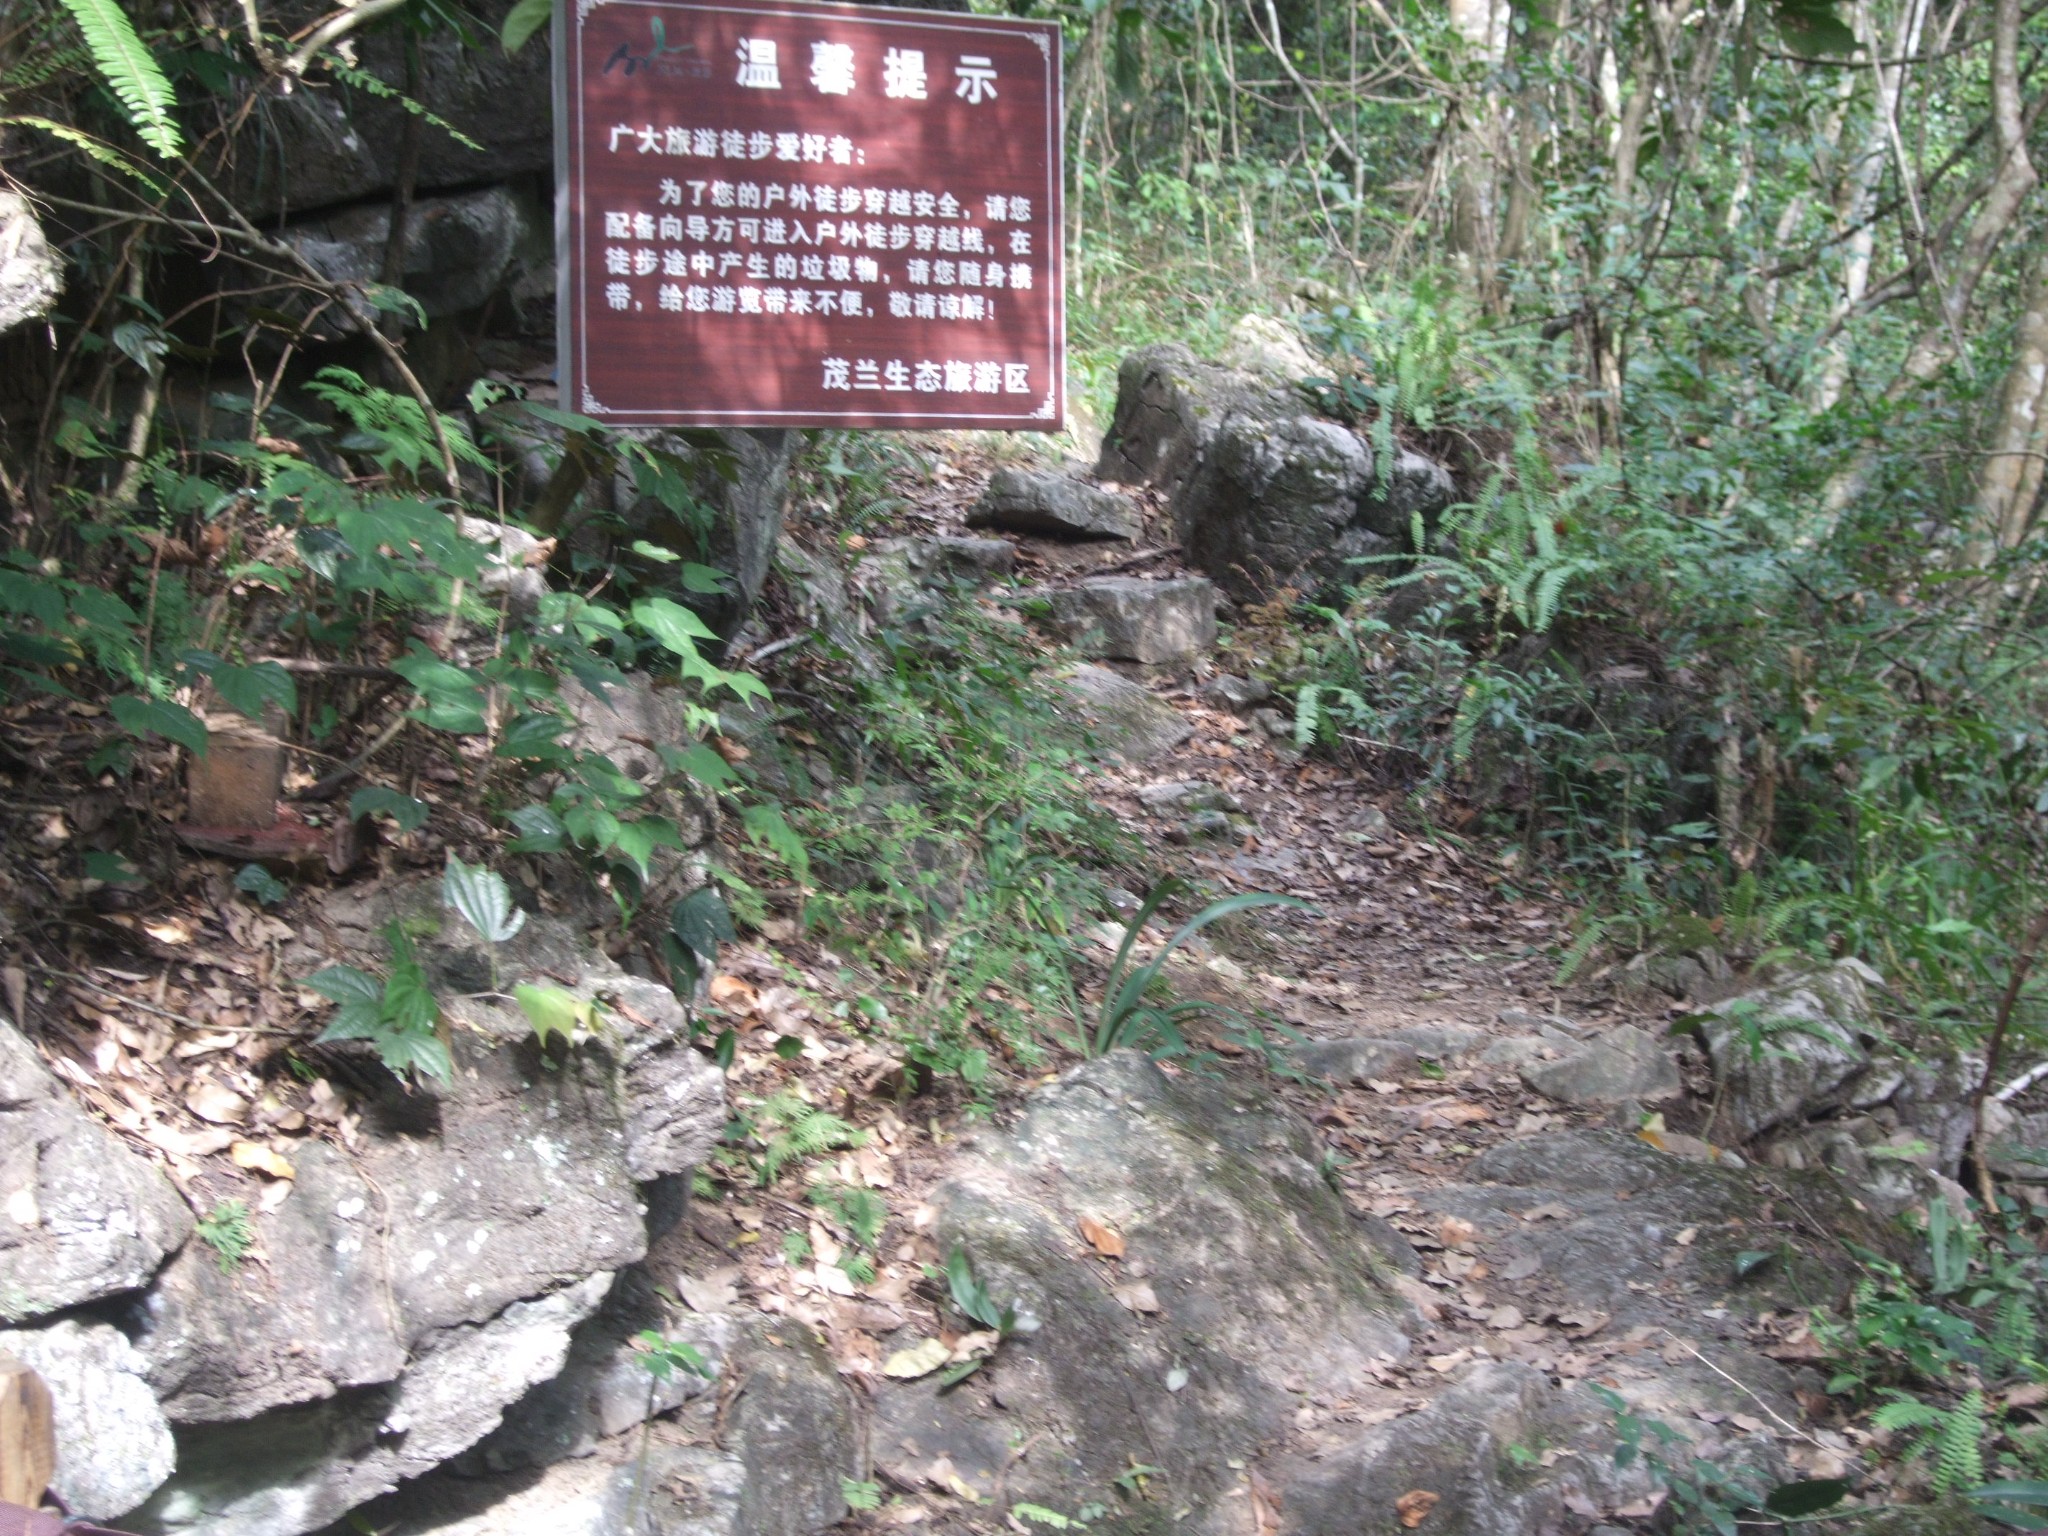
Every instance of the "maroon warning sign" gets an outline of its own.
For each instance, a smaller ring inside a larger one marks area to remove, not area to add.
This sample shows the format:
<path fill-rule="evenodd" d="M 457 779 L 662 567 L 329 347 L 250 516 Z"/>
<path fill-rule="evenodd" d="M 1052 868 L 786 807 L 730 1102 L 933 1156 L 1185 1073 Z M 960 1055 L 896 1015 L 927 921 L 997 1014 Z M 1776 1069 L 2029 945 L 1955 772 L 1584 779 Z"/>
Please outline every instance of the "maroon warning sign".
<path fill-rule="evenodd" d="M 674 3 L 670 0 L 568 0 L 556 23 L 559 296 L 562 404 L 609 424 L 1016 428 L 1058 431 L 1065 407 L 1058 24 L 832 4 Z"/>

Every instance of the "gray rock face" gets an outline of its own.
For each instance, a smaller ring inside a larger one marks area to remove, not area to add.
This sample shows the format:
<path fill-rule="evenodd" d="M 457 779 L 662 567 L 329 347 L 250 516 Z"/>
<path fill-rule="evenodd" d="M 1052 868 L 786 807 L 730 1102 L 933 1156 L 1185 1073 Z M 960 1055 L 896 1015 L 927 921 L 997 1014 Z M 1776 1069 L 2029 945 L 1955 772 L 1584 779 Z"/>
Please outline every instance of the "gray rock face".
<path fill-rule="evenodd" d="M 171 1430 L 143 1376 L 145 1363 L 119 1331 L 105 1324 L 66 1320 L 39 1329 L 0 1331 L 0 1355 L 12 1355 L 39 1373 L 52 1392 L 57 1458 L 53 1487 L 75 1514 L 96 1520 L 113 1520 L 144 1502 L 173 1470 L 175 1452 Z"/>
<path fill-rule="evenodd" d="M 19 193 L 0 190 L 0 334 L 48 312 L 62 288 L 62 262 L 49 245 L 33 209 Z"/>
<path fill-rule="evenodd" d="M 942 1396 L 930 1381 L 888 1386 L 875 1407 L 874 1458 L 890 1477 L 914 1484 L 930 1477 L 939 1458 L 969 1487 L 1060 1508 L 1076 1508 L 1126 1470 L 1133 1455 L 1158 1468 L 1175 1506 L 1191 1506 L 1199 1530 L 1238 1479 L 1225 1464 L 1281 1428 L 1296 1402 L 1287 1389 L 1344 1391 L 1374 1360 L 1404 1355 L 1417 1318 L 1382 1279 L 1391 1267 L 1317 1172 L 1315 1139 L 1306 1125 L 1256 1091 L 1190 1076 L 1170 1079 L 1142 1055 L 1120 1052 L 1077 1069 L 1033 1098 L 1020 1124 L 967 1158 L 934 1197 L 940 1251 L 963 1247 L 991 1294 L 1047 1320 L 1041 1332 L 1008 1341 L 982 1375 Z M 1122 1233 L 1128 1245 L 1123 1267 L 1104 1266 L 1074 1234 L 1084 1215 Z"/>
<path fill-rule="evenodd" d="M 1478 1233 L 1473 1250 L 1499 1272 L 1526 1255 L 1542 1261 L 1514 1298 L 1523 1310 L 1600 1308 L 1621 1321 L 1668 1323 L 1697 1337 L 1700 1295 L 1737 1295 L 1743 1308 L 1774 1304 L 1805 1306 L 1835 1293 L 1847 1280 L 1825 1257 L 1831 1236 L 1846 1236 L 1883 1251 L 1893 1245 L 1873 1218 L 1859 1211 L 1832 1179 L 1732 1168 L 1687 1160 L 1658 1150 L 1637 1137 L 1613 1130 L 1542 1134 L 1498 1144 L 1470 1163 L 1469 1182 L 1426 1192 L 1423 1204 L 1473 1222 Z M 1770 1249 L 1789 1238 L 1792 1246 L 1736 1284 L 1736 1256 L 1742 1251 Z M 1781 1368 L 1759 1357 L 1751 1374 L 1735 1373 L 1761 1390 L 1785 1378 Z M 1789 1180 L 1799 1208 L 1777 1207 L 1775 1224 L 1758 1219 Z M 1818 1239 L 1813 1258 L 1802 1252 L 1804 1236 Z M 1688 1244 L 1675 1241 L 1689 1227 L 1696 1234 Z"/>
<path fill-rule="evenodd" d="M 1194 730 L 1178 713 L 1139 684 L 1106 669 L 1084 663 L 1057 683 L 1069 702 L 1064 712 L 1082 727 L 1100 750 L 1133 763 L 1143 763 L 1174 749 L 1189 738 Z"/>
<path fill-rule="evenodd" d="M 1241 678 L 1227 674 L 1220 674 L 1204 683 L 1199 691 L 1202 701 L 1212 707 L 1239 713 L 1266 702 L 1272 697 L 1272 688 L 1262 680 Z"/>
<path fill-rule="evenodd" d="M 174 1418 L 180 1420 L 178 1471 L 149 1504 L 149 1529 L 202 1529 L 210 1536 L 288 1536 L 309 1530 L 470 1448 L 496 1427 L 507 1407 L 564 1372 L 574 1331 L 605 1299 L 614 1272 L 645 1255 L 647 1234 L 638 1184 L 680 1173 L 704 1157 L 723 1128 L 723 1077 L 689 1046 L 687 1020 L 667 988 L 620 973 L 561 920 L 536 916 L 498 955 L 506 980 L 539 975 L 606 1003 L 613 1027 L 567 1051 L 542 1051 L 523 1017 L 467 996 L 488 986 L 489 963 L 459 919 L 419 945 L 420 958 L 451 1017 L 453 1081 L 411 1090 L 392 1082 L 366 1102 L 356 1158 L 308 1143 L 293 1192 L 278 1209 L 253 1217 L 267 1268 L 247 1263 L 223 1277 L 202 1248 L 182 1255 L 139 1313 L 143 1354 Z M 300 976 L 333 959 L 364 961 L 374 933 L 399 915 L 430 920 L 441 912 L 433 881 L 334 893 L 319 927 L 327 953 L 303 948 L 286 962 Z M 584 1353 L 573 1385 L 585 1395 L 563 1443 L 591 1442 L 625 1410 L 617 1333 Z"/>
<path fill-rule="evenodd" d="M 1719 1129 L 1739 1140 L 1837 1103 L 1842 1089 L 1869 1063 L 1862 1039 L 1874 1025 L 1867 989 L 1877 978 L 1858 961 L 1846 960 L 1793 982 L 1743 995 L 1712 1007 L 1701 1031 L 1716 1073 L 1725 1088 Z"/>
<path fill-rule="evenodd" d="M 414 204 L 408 216 L 400 288 L 419 303 L 430 319 L 476 310 L 502 286 L 553 280 L 551 221 L 539 200 L 502 185 L 446 197 L 425 197 Z M 390 228 L 390 205 L 382 203 L 355 207 L 288 227 L 281 237 L 326 278 L 337 283 L 380 283 Z"/>
<path fill-rule="evenodd" d="M 172 1420 L 187 1423 L 248 1418 L 278 1406 L 330 1397 L 338 1390 L 389 1382 L 403 1369 L 409 1340 L 394 1309 L 382 1262 L 387 1208 L 344 1153 L 325 1143 L 310 1140 L 294 1154 L 298 1175 L 291 1194 L 276 1210 L 252 1214 L 266 1263 L 242 1263 L 224 1274 L 211 1248 L 190 1242 L 164 1273 L 143 1303 L 140 1345 L 151 1383 Z"/>
<path fill-rule="evenodd" d="M 487 564 L 477 583 L 479 590 L 505 602 L 507 616 L 516 623 L 531 619 L 548 589 L 543 557 L 539 557 L 541 541 L 526 531 L 508 523 L 463 515 L 456 520 L 463 535 L 490 548 Z"/>
<path fill-rule="evenodd" d="M 313 1530 L 464 1451 L 496 1427 L 507 1404 L 560 1371 L 568 1353 L 571 1330 L 598 1306 L 613 1277 L 602 1271 L 538 1299 L 516 1302 L 488 1320 L 432 1330 L 416 1349 L 404 1376 L 392 1383 L 234 1424 L 189 1427 L 178 1433 L 178 1471 L 136 1518 L 143 1529 L 166 1532 L 196 1530 L 207 1536 L 289 1536 Z"/>
<path fill-rule="evenodd" d="M 388 200 L 394 181 L 406 112 L 397 102 L 345 88 L 306 88 L 285 95 L 264 90 L 256 100 L 252 125 L 264 152 L 235 158 L 225 192 L 260 225 L 292 214 L 379 197 Z M 420 194 L 547 173 L 553 165 L 549 39 L 546 28 L 509 59 L 499 48 L 467 48 L 452 31 L 433 32 L 420 40 L 422 69 L 412 97 L 484 148 L 481 154 L 428 123 L 420 127 L 417 187 Z M 374 31 L 357 38 L 364 70 L 401 86 L 406 79 L 400 35 Z M 485 6 L 479 29 L 494 37 L 507 4 Z"/>
<path fill-rule="evenodd" d="M 594 1457 L 558 1462 L 539 1474 L 475 1479 L 442 1479 L 404 1502 L 406 1536 L 750 1536 L 737 1522 L 747 1473 L 742 1461 L 658 1432 L 643 1445 L 637 1434 L 623 1437 Z M 382 1510 L 373 1506 L 379 1529 L 390 1529 Z"/>
<path fill-rule="evenodd" d="M 1372 483 L 1373 458 L 1368 445 L 1349 429 L 1306 413 L 1294 402 L 1278 401 L 1233 411 L 1220 425 L 1204 457 L 1172 504 L 1187 561 L 1211 575 L 1232 597 L 1256 602 L 1288 586 L 1324 586 L 1347 577 L 1338 543 L 1357 517 L 1360 501 Z"/>
<path fill-rule="evenodd" d="M 2006 1111 L 1993 1117 L 1990 1151 L 1992 1169 L 1998 1176 L 2032 1183 L 2048 1182 L 2048 1113 L 2035 1112 L 2015 1115 Z"/>
<path fill-rule="evenodd" d="M 1454 495 L 1448 473 L 1418 454 L 1401 452 L 1382 486 L 1370 446 L 1352 430 L 1313 415 L 1294 392 L 1200 361 L 1176 343 L 1131 353 L 1120 370 L 1118 404 L 1097 469 L 1102 478 L 1163 487 L 1188 560 L 1240 601 L 1260 601 L 1286 586 L 1319 590 L 1357 578 L 1355 559 L 1393 552 L 1405 542 L 1412 515 L 1436 516 Z"/>
<path fill-rule="evenodd" d="M 960 587 L 979 587 L 1010 574 L 1014 567 L 1016 548 L 1008 540 L 937 536 L 905 536 L 874 541 L 858 568 L 856 581 L 875 624 L 886 625 L 916 619 L 957 599 Z"/>
<path fill-rule="evenodd" d="M 1580 1106 L 1619 1104 L 1632 1101 L 1647 1103 L 1676 1096 L 1684 1087 L 1673 1053 L 1646 1034 L 1625 1024 L 1586 1044 L 1571 1048 L 1559 1060 L 1522 1066 L 1521 1077 L 1534 1090 L 1560 1102 Z"/>
<path fill-rule="evenodd" d="M 1454 482 L 1446 468 L 1414 450 L 1399 445 L 1384 485 L 1377 476 L 1360 501 L 1360 523 L 1366 531 L 1394 545 L 1406 546 L 1412 540 L 1413 520 L 1420 516 L 1428 526 L 1457 498 Z"/>
<path fill-rule="evenodd" d="M 1525 1536 L 1531 1532 L 1579 1529 L 1573 1507 L 1611 1507 L 1651 1491 L 1653 1481 L 1639 1465 L 1627 1471 L 1614 1467 L 1612 1414 L 1581 1386 L 1553 1389 L 1542 1373 L 1520 1363 L 1482 1363 L 1425 1409 L 1351 1441 L 1326 1446 L 1315 1460 L 1299 1459 L 1286 1470 L 1288 1530 L 1330 1536 L 1362 1530 L 1360 1511 L 1393 1511 L 1401 1497 L 1417 1489 L 1439 1496 L 1420 1526 L 1465 1536 Z M 1515 1462 L 1512 1451 L 1568 1451 L 1548 1469 Z"/>
<path fill-rule="evenodd" d="M 1233 326 L 1218 357 L 1223 365 L 1282 386 L 1293 386 L 1308 378 L 1327 375 L 1327 368 L 1310 354 L 1299 332 L 1290 323 L 1270 316 L 1251 313 L 1242 316 Z"/>
<path fill-rule="evenodd" d="M 1416 1068 L 1419 1057 L 1412 1043 L 1390 1037 L 1366 1037 L 1308 1042 L 1295 1047 L 1290 1054 L 1299 1067 L 1310 1075 L 1340 1082 L 1364 1084 L 1374 1080 L 1396 1079 Z"/>
<path fill-rule="evenodd" d="M 724 595 L 688 595 L 688 604 L 723 636 L 735 634 L 759 597 L 776 553 L 787 505 L 789 473 L 801 441 L 798 433 L 783 429 L 719 430 L 722 455 L 702 453 L 679 434 L 659 432 L 642 433 L 651 446 L 674 456 L 692 493 L 713 513 L 710 530 L 700 549 L 699 530 L 684 525 L 655 499 L 640 496 L 631 475 L 622 471 L 612 486 L 612 502 L 625 524 L 627 540 L 641 538 L 712 566 L 730 578 Z"/>
<path fill-rule="evenodd" d="M 20 1321 L 145 1286 L 171 1252 L 185 1242 L 194 1225 L 190 1210 L 162 1175 L 74 1102 L 12 1023 L 0 1018 L 0 1320 Z"/>
<path fill-rule="evenodd" d="M 1119 367 L 1117 403 L 1097 467 L 1098 478 L 1119 483 L 1161 486 L 1172 496 L 1198 464 L 1223 420 L 1246 398 L 1264 394 L 1241 378 L 1202 362 L 1181 343 L 1158 343 L 1132 352 Z"/>
<path fill-rule="evenodd" d="M 1202 577 L 1155 581 L 1132 577 L 1097 577 L 1048 594 L 1050 627 L 1088 656 L 1154 665 L 1185 664 L 1209 649 L 1216 640 L 1215 588 Z"/>
<path fill-rule="evenodd" d="M 417 1536 L 810 1536 L 846 1517 L 840 1479 L 863 1474 L 860 1420 L 852 1396 L 821 1351 L 797 1327 L 757 1318 L 749 1325 L 721 1324 L 727 1347 L 707 1349 L 720 1364 L 720 1383 L 698 1383 L 669 1417 L 580 1448 L 542 1470 L 482 1471 L 483 1451 L 503 1447 L 519 1427 L 518 1413 L 474 1455 L 419 1480 L 358 1513 L 373 1528 Z M 684 1328 L 701 1346 L 709 1342 L 701 1323 Z M 644 1398 L 647 1375 L 634 1365 Z"/>
<path fill-rule="evenodd" d="M 990 527 L 1012 532 L 1078 540 L 1107 539 L 1133 540 L 1143 530 L 1139 510 L 1122 496 L 1093 487 L 1057 471 L 1006 468 L 996 469 L 981 500 L 970 512 L 966 523 L 971 527 Z"/>
<path fill-rule="evenodd" d="M 751 1344 L 735 1315 L 675 1318 L 654 1294 L 643 1271 L 622 1275 L 600 1311 L 577 1328 L 561 1373 L 535 1386 L 506 1412 L 503 1423 L 450 1469 L 464 1475 L 486 1475 L 542 1466 L 599 1452 L 608 1440 L 654 1416 L 669 1413 L 713 1389 L 734 1358 Z M 631 1342 L 640 1331 L 649 1328 L 697 1348 L 713 1374 L 708 1378 L 686 1370 L 675 1370 L 666 1381 L 654 1377 Z"/>

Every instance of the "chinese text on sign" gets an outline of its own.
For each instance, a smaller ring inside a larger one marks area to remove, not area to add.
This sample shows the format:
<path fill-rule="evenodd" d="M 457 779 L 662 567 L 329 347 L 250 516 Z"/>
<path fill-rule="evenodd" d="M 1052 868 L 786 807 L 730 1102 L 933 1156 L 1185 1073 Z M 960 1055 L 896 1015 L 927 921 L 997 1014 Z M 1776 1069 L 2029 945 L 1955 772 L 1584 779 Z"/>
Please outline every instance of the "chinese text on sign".
<path fill-rule="evenodd" d="M 1063 418 L 1064 326 L 1060 230 L 1059 33 L 1055 24 L 830 4 L 684 4 L 655 0 L 569 0 L 558 34 L 558 158 L 562 403 L 611 424 L 1059 427 Z"/>

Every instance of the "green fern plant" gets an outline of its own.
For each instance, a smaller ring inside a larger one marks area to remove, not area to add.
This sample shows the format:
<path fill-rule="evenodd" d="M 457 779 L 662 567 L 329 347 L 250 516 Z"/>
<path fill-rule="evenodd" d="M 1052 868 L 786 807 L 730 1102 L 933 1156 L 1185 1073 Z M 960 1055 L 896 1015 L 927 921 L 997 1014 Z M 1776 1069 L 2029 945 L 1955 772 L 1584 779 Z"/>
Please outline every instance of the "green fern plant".
<path fill-rule="evenodd" d="M 121 106 L 132 128 L 151 150 L 166 160 L 174 158 L 183 150 L 182 136 L 173 115 L 176 105 L 175 92 L 140 35 L 115 0 L 61 0 L 83 36 L 102 79 Z"/>
<path fill-rule="evenodd" d="M 831 1151 L 853 1148 L 865 1144 L 866 1134 L 842 1118 L 805 1101 L 794 1088 L 785 1088 L 772 1095 L 763 1105 L 754 1131 L 762 1146 L 759 1181 L 765 1186 L 773 1183 L 786 1165 Z"/>
<path fill-rule="evenodd" d="M 1983 1482 L 1982 1442 L 1986 1431 L 1986 1406 L 1983 1391 L 1973 1388 L 1954 1407 L 1945 1409 L 1893 1388 L 1886 1392 L 1892 1400 L 1872 1413 L 1872 1425 L 1888 1431 L 1918 1431 L 1917 1436 L 1907 1454 L 1913 1458 L 1928 1457 L 1932 1462 L 1930 1485 L 1938 1496 Z"/>

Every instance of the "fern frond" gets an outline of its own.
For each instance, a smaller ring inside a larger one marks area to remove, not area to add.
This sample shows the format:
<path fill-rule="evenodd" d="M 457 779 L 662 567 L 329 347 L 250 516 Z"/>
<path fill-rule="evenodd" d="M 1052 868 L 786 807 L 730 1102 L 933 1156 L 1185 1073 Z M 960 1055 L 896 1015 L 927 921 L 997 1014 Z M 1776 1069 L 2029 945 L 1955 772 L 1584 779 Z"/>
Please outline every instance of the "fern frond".
<path fill-rule="evenodd" d="M 182 149 L 182 136 L 172 114 L 177 102 L 173 88 L 128 17 L 113 0 L 61 0 L 81 31 L 105 84 L 119 101 L 132 127 L 147 146 L 164 159 L 175 158 Z"/>
<path fill-rule="evenodd" d="M 381 99 L 393 101 L 404 110 L 446 133 L 464 147 L 480 153 L 484 153 L 484 147 L 419 102 L 370 73 L 351 67 L 339 59 L 328 55 L 323 61 L 330 73 L 344 83 Z"/>
<path fill-rule="evenodd" d="M 15 114 L 0 119 L 0 126 L 10 125 L 31 128 L 67 142 L 81 150 L 94 160 L 131 178 L 156 195 L 162 196 L 164 188 L 126 156 L 104 141 L 67 125 L 34 114 Z"/>
<path fill-rule="evenodd" d="M 1932 1485 L 1938 1495 L 1983 1482 L 1982 1440 L 1985 1427 L 1985 1405 L 1982 1390 L 1973 1390 L 1947 1415 L 1938 1433 Z"/>

